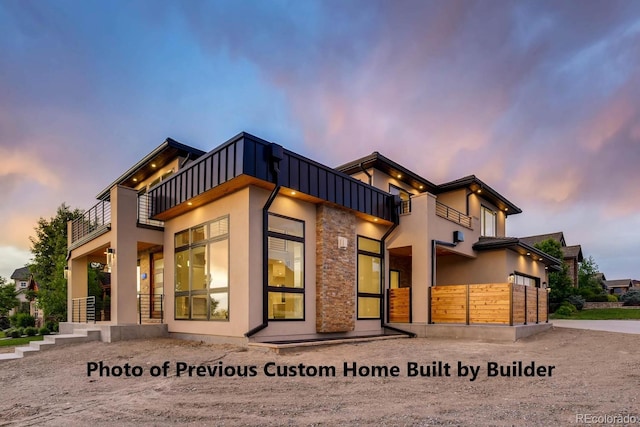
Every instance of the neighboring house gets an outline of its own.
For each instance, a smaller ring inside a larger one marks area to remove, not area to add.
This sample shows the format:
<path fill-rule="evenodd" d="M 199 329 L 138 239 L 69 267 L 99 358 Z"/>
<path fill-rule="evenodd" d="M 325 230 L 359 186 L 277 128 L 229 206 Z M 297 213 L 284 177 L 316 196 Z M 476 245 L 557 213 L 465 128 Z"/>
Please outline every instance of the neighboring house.
<path fill-rule="evenodd" d="M 87 265 L 92 262 L 105 264 L 111 275 L 111 323 L 118 325 L 137 323 L 143 314 L 150 319 L 159 313 L 174 336 L 197 338 L 211 336 L 255 342 L 363 336 L 383 333 L 391 320 L 395 327 L 459 321 L 442 315 L 447 291 L 461 291 L 466 301 L 487 296 L 495 284 L 503 296 L 522 295 L 522 319 L 506 305 L 500 307 L 503 317 L 476 317 L 467 323 L 516 323 L 546 321 L 547 268 L 558 268 L 560 261 L 545 254 L 522 240 L 505 236 L 507 216 L 522 213 L 518 207 L 474 175 L 438 186 L 377 153 L 333 169 L 245 132 L 207 153 L 168 139 L 98 195 L 99 202 L 80 219 L 69 223 L 69 322 L 73 321 L 74 306 L 87 296 Z M 464 319 L 464 310 L 449 310 Z"/>
<path fill-rule="evenodd" d="M 23 267 L 15 270 L 11 277 L 14 281 L 18 298 L 21 304 L 25 303 L 29 303 L 29 311 L 31 315 L 35 317 L 38 325 L 42 324 L 42 319 L 43 315 L 42 310 L 38 307 L 37 300 L 31 301 L 27 300 L 27 291 L 38 291 L 38 286 L 31 273 L 28 267 Z"/>
<path fill-rule="evenodd" d="M 10 278 L 14 281 L 17 296 L 21 304 L 22 303 L 27 302 L 26 293 L 28 289 L 30 281 L 32 280 L 32 276 L 30 272 L 28 267 L 23 267 L 15 270 Z"/>
<path fill-rule="evenodd" d="M 564 261 L 568 266 L 568 273 L 574 287 L 578 287 L 579 265 L 583 260 L 581 245 L 567 246 L 563 232 L 552 233 L 525 237 L 522 240 L 533 246 L 543 241 L 551 239 L 560 243 Z"/>
<path fill-rule="evenodd" d="M 622 279 L 618 280 L 605 280 L 605 290 L 610 294 L 618 295 L 619 296 L 623 295 L 627 292 L 634 287 L 634 281 L 631 279 Z"/>

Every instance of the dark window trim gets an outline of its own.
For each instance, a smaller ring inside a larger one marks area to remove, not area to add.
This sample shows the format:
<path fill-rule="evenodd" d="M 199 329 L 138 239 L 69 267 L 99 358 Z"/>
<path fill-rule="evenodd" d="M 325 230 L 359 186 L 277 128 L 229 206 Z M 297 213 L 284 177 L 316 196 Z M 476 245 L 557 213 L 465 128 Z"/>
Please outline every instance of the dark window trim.
<path fill-rule="evenodd" d="M 541 286 L 541 278 L 527 274 L 518 271 L 514 271 L 514 275 L 517 276 L 521 276 L 526 278 L 533 279 L 535 283 L 535 287 L 538 288 L 542 287 Z M 514 278 L 514 285 L 515 283 L 515 276 Z"/>
<path fill-rule="evenodd" d="M 299 219 L 280 214 L 268 212 L 268 216 L 274 216 L 285 219 L 298 222 L 302 224 L 302 237 L 293 235 L 289 235 L 269 230 L 269 224 L 267 224 L 267 238 L 271 237 L 302 243 L 302 254 L 303 274 L 302 278 L 303 282 L 303 288 L 279 287 L 267 286 L 267 297 L 270 292 L 290 293 L 303 295 L 303 314 L 302 318 L 290 319 L 279 319 L 267 317 L 269 322 L 273 321 L 278 322 L 300 322 L 306 320 L 306 246 L 305 242 L 306 236 L 306 224 L 304 220 Z"/>
<path fill-rule="evenodd" d="M 189 243 L 178 247 L 174 247 L 174 282 L 173 286 L 174 290 L 174 320 L 179 321 L 231 322 L 231 289 L 230 278 L 231 262 L 230 239 L 230 215 L 226 214 L 174 233 L 174 244 L 175 246 L 175 236 L 184 232 L 188 232 L 189 239 Z M 227 240 L 227 286 L 223 287 L 209 288 L 193 290 L 192 283 L 191 266 L 189 269 L 189 290 L 184 290 L 178 291 L 175 289 L 177 278 L 176 279 L 177 271 L 175 267 L 175 255 L 177 252 L 188 251 L 189 264 L 193 265 L 192 255 L 192 250 L 196 248 L 206 247 L 208 244 Z M 215 294 L 218 293 L 227 293 L 227 319 L 211 318 L 211 308 L 209 300 L 207 306 L 207 314 L 206 319 L 202 318 L 193 318 L 192 299 L 192 295 L 202 295 Z M 207 226 L 223 219 L 227 219 L 228 225 L 227 233 L 199 241 L 195 243 L 192 242 L 192 230 L 203 226 Z M 189 314 L 188 318 L 178 318 L 176 307 L 178 297 L 189 297 Z"/>
<path fill-rule="evenodd" d="M 383 288 L 382 290 L 383 283 L 382 279 L 385 271 L 380 271 L 380 293 L 378 294 L 361 292 L 359 290 L 359 256 L 358 256 L 356 264 L 356 310 L 357 320 L 381 320 L 383 313 L 382 301 L 383 297 Z M 380 259 L 381 261 L 380 265 L 383 266 L 383 254 L 382 242 L 383 241 L 366 236 L 357 234 L 356 239 L 357 255 L 361 255 L 369 256 Z M 380 312 L 377 317 L 359 317 L 359 298 L 375 298 L 380 300 Z M 376 253 L 359 249 L 359 239 L 362 238 L 377 242 L 380 244 L 380 253 Z"/>

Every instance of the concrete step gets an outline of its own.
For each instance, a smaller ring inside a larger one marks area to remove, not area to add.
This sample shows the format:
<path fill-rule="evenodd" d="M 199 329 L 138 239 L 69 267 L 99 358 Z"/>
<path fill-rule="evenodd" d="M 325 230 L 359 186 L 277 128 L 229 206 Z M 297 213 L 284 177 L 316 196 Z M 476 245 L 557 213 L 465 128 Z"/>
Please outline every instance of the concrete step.
<path fill-rule="evenodd" d="M 20 347 L 16 347 L 13 353 L 6 353 L 0 354 L 0 361 L 18 359 L 35 354 L 36 352 L 53 348 L 58 345 L 81 343 L 93 341 L 100 341 L 101 335 L 101 330 L 83 329 L 79 329 L 70 334 L 46 335 L 42 341 L 31 341 L 28 346 Z"/>

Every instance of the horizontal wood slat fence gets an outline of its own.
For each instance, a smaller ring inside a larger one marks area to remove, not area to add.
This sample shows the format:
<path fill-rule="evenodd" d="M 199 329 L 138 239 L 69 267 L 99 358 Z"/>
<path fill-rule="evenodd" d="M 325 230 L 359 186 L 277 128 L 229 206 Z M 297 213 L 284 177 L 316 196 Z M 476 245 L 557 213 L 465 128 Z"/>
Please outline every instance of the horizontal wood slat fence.
<path fill-rule="evenodd" d="M 430 319 L 431 323 L 489 324 L 513 325 L 548 322 L 548 294 L 546 289 L 506 283 L 489 284 L 440 285 L 430 288 L 431 308 Z"/>

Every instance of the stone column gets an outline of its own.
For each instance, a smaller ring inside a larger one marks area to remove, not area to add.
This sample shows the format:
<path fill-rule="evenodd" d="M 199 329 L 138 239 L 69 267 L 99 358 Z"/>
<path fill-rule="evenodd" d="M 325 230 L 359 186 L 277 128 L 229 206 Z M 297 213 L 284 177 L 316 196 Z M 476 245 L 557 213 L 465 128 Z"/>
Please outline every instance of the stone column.
<path fill-rule="evenodd" d="M 345 210 L 321 204 L 317 206 L 316 219 L 316 330 L 320 333 L 345 332 L 353 331 L 355 327 L 356 293 L 356 218 L 353 214 Z M 346 250 L 338 247 L 338 237 L 346 238 L 347 242 Z"/>

